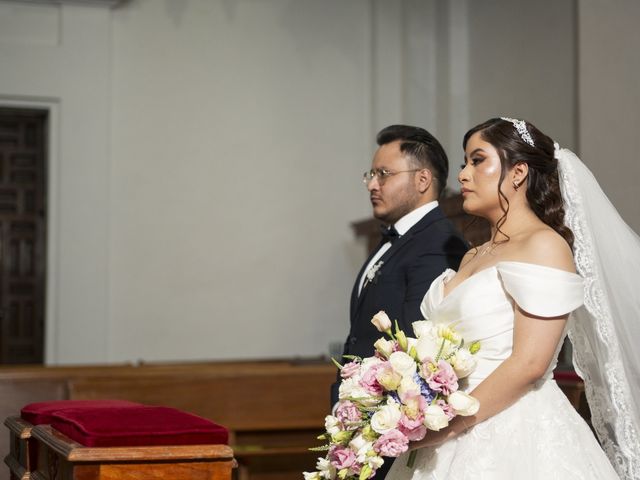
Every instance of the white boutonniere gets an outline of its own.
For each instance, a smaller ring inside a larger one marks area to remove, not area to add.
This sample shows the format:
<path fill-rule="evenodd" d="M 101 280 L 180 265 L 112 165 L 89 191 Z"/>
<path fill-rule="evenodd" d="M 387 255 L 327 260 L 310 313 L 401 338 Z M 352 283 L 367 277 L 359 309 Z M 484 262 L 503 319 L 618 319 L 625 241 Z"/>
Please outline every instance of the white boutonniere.
<path fill-rule="evenodd" d="M 373 265 L 368 271 L 366 275 L 367 281 L 367 283 L 376 283 L 377 279 L 380 274 L 380 269 L 384 263 L 383 261 L 379 261 L 379 262 Z"/>

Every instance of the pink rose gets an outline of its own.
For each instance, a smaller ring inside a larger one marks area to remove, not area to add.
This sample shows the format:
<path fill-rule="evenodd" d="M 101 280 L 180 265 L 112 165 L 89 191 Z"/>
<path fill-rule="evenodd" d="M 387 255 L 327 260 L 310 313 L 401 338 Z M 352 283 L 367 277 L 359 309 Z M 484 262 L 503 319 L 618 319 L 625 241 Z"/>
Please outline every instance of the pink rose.
<path fill-rule="evenodd" d="M 448 395 L 458 390 L 458 378 L 450 364 L 443 360 L 440 360 L 437 365 L 437 370 L 434 372 L 430 370 L 426 364 L 423 372 L 429 376 L 425 375 L 425 378 L 430 388 L 436 392 L 440 392 L 444 395 Z"/>
<path fill-rule="evenodd" d="M 436 401 L 436 405 L 440 406 L 447 416 L 449 420 L 453 419 L 456 415 L 456 413 L 452 406 L 450 405 L 445 401 L 441 399 Z"/>
<path fill-rule="evenodd" d="M 408 449 L 409 438 L 398 430 L 394 429 L 379 437 L 377 441 L 374 444 L 374 450 L 382 456 L 393 457 L 398 457 Z"/>
<path fill-rule="evenodd" d="M 422 419 L 424 417 L 423 413 L 427 406 L 428 405 L 426 399 L 420 394 L 416 394 L 411 392 L 406 394 L 401 397 L 403 405 L 402 406 L 402 410 L 405 415 L 413 419 L 418 418 Z"/>
<path fill-rule="evenodd" d="M 400 425 L 408 430 L 412 430 L 419 426 L 423 424 L 424 420 L 424 415 L 422 414 L 415 418 L 411 418 L 403 414 L 400 420 Z"/>
<path fill-rule="evenodd" d="M 351 467 L 356 463 L 356 458 L 355 454 L 352 450 L 347 447 L 339 446 L 329 451 L 329 458 L 332 465 L 338 470 Z"/>
<path fill-rule="evenodd" d="M 424 424 L 424 416 L 421 412 L 417 418 L 410 418 L 403 414 L 399 423 L 398 429 L 411 441 L 418 441 L 423 439 L 426 434 L 427 430 Z"/>
<path fill-rule="evenodd" d="M 341 368 L 340 372 L 341 378 L 345 379 L 350 378 L 357 373 L 360 369 L 360 364 L 356 362 L 352 361 L 348 363 L 347 363 Z"/>
<path fill-rule="evenodd" d="M 352 402 L 347 400 L 340 403 L 336 410 L 335 415 L 341 422 L 347 426 L 347 430 L 350 430 L 354 428 L 349 428 L 349 426 L 360 421 L 362 417 L 361 413 L 357 406 Z"/>
<path fill-rule="evenodd" d="M 381 364 L 376 364 L 367 369 L 363 375 L 359 383 L 368 393 L 374 396 L 381 396 L 384 390 L 376 378 L 379 370 L 383 368 L 384 363 L 379 363 Z"/>

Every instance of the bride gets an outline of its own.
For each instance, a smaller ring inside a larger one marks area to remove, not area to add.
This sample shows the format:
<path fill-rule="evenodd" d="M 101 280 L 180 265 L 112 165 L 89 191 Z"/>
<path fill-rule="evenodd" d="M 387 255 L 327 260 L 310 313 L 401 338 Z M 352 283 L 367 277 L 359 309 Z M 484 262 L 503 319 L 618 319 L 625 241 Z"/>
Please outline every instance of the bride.
<path fill-rule="evenodd" d="M 470 376 L 466 390 L 480 401 L 480 409 L 474 417 L 456 417 L 445 430 L 428 433 L 425 439 L 412 445 L 418 451 L 413 467 L 407 467 L 406 457 L 395 461 L 387 479 L 585 479 L 640 478 L 640 457 L 638 441 L 637 372 L 638 295 L 628 287 L 630 298 L 612 296 L 606 263 L 623 258 L 626 248 L 638 253 L 640 241 L 619 217 L 586 168 L 569 150 L 562 150 L 534 126 L 522 120 L 495 117 L 473 128 L 464 136 L 465 162 L 459 175 L 464 211 L 488 219 L 492 227 L 491 240 L 467 253 L 457 273 L 449 269 L 433 282 L 420 307 L 425 318 L 436 322 L 457 320 L 460 333 L 468 341 L 481 340 L 477 370 Z M 606 453 L 554 381 L 552 372 L 567 329 L 574 344 L 576 369 L 585 379 L 594 424 Z M 627 268 L 640 268 L 636 254 Z M 609 240 L 616 247 L 600 244 Z M 588 217 L 596 209 L 596 219 Z"/>

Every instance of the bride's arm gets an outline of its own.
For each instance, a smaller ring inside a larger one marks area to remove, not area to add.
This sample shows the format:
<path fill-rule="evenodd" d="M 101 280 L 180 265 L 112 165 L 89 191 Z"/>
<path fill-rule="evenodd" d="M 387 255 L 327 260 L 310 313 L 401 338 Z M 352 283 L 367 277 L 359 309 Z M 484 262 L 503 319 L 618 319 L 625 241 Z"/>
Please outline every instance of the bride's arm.
<path fill-rule="evenodd" d="M 528 392 L 536 381 L 543 377 L 555 356 L 557 347 L 562 337 L 568 315 L 552 318 L 541 318 L 526 312 L 516 305 L 514 315 L 513 347 L 511 355 L 470 393 L 481 402 L 477 415 L 465 417 L 459 416 L 454 418 L 446 429 L 437 432 L 429 431 L 423 441 L 411 443 L 410 447 L 415 448 L 439 444 L 458 435 L 474 425 L 483 421 L 507 408 Z M 556 251 L 555 255 L 547 249 L 545 261 L 546 265 L 567 270 L 573 270 L 573 262 L 570 256 L 567 260 L 566 251 L 551 248 Z M 528 260 L 536 263 L 537 250 L 529 251 Z"/>

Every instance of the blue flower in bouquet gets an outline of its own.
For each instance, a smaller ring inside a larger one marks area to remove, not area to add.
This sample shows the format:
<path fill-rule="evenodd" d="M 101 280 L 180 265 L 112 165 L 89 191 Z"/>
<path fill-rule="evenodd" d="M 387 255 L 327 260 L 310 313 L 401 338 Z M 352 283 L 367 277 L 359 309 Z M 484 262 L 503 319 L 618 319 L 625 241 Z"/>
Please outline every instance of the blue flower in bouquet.
<path fill-rule="evenodd" d="M 421 377 L 417 372 L 413 378 L 420 388 L 420 394 L 429 402 L 433 401 L 436 395 L 433 391 L 429 386 L 425 379 Z"/>

